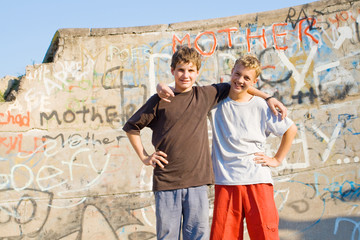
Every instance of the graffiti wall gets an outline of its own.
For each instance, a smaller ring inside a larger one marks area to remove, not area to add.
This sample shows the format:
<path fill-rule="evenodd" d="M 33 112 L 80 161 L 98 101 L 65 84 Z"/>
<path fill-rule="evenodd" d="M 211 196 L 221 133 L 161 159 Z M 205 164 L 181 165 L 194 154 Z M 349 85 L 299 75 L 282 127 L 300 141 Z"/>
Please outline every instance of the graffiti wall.
<path fill-rule="evenodd" d="M 42 64 L 28 67 L 25 75 L 21 79 L 16 100 L 0 103 L 0 239 L 56 239 L 61 240 L 118 239 L 155 239 L 155 222 L 154 201 L 151 189 L 152 168 L 141 163 L 122 130 L 123 123 L 155 92 L 155 85 L 160 82 L 171 84 L 170 58 L 177 45 L 194 46 L 203 56 L 203 64 L 196 84 L 201 85 L 229 81 L 231 69 L 237 57 L 248 52 L 256 54 L 262 62 L 263 70 L 257 87 L 277 97 L 288 107 L 289 115 L 297 124 L 298 132 L 289 154 L 280 167 L 273 170 L 275 185 L 274 195 L 280 216 L 280 239 L 360 239 L 360 170 L 359 165 L 360 133 L 360 1 L 331 0 L 267 12 L 200 21 L 142 27 L 111 29 L 58 29 Z M 267 154 L 273 154 L 281 140 L 275 137 L 268 137 Z M 146 149 L 151 153 L 151 133 L 147 128 L 142 133 Z M 210 191 L 211 206 L 213 202 L 213 187 Z"/>

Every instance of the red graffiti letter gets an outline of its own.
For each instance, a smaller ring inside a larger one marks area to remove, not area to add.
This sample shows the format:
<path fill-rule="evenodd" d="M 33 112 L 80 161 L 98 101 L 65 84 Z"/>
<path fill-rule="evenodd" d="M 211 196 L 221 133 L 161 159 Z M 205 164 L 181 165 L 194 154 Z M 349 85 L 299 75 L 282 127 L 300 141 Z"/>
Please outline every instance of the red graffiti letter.
<path fill-rule="evenodd" d="M 12 151 L 10 150 L 15 150 L 18 140 L 18 139 L 19 138 L 14 136 L 14 142 L 13 140 L 13 136 L 10 136 L 9 139 L 10 139 L 9 148 L 6 152 L 6 154 L 8 154 Z"/>
<path fill-rule="evenodd" d="M 310 37 L 315 43 L 317 43 L 320 41 L 317 39 L 312 35 L 308 32 L 310 28 L 314 26 L 316 22 L 316 20 L 312 18 L 306 18 L 308 19 L 304 19 L 299 22 L 299 38 L 301 42 L 302 40 L 302 25 L 304 21 L 308 21 L 307 22 L 311 21 L 311 24 L 305 28 L 304 32 L 305 34 L 306 35 Z"/>
<path fill-rule="evenodd" d="M 262 35 L 256 35 L 250 36 L 250 30 L 249 28 L 245 29 L 247 30 L 247 34 L 246 39 L 247 37 L 248 52 L 250 52 L 250 38 L 262 38 L 264 43 L 264 45 L 263 43 L 265 49 L 267 46 L 267 44 L 265 36 L 265 29 L 262 29 Z"/>
<path fill-rule="evenodd" d="M 276 29 L 274 29 L 278 26 L 285 26 L 288 24 L 286 23 L 280 23 L 278 24 L 274 24 L 273 27 L 273 37 L 275 48 L 278 50 L 285 50 L 289 47 L 287 46 L 281 47 L 277 45 L 277 39 L 275 38 L 279 37 L 282 37 L 288 34 L 285 32 L 280 33 L 276 33 Z M 284 38 L 284 42 L 285 44 L 285 40 Z"/>
<path fill-rule="evenodd" d="M 216 48 L 217 42 L 216 37 L 214 33 L 215 32 L 206 31 L 208 32 L 204 32 L 198 35 L 195 40 L 195 47 L 200 53 L 201 54 L 205 56 L 211 56 L 214 52 Z M 206 35 L 204 34 L 208 34 L 212 36 L 214 40 L 214 43 L 210 51 L 210 52 L 207 53 L 203 51 L 199 48 L 198 43 L 197 43 L 201 36 Z"/>
<path fill-rule="evenodd" d="M 5 122 L 1 121 L 0 120 L 0 124 L 8 124 L 8 121 Z M 0 113 L 0 117 L 4 117 L 4 113 Z"/>
<path fill-rule="evenodd" d="M 218 30 L 219 33 L 224 32 L 228 33 L 227 34 L 228 40 L 228 45 L 230 49 L 232 46 L 231 34 L 230 33 L 238 30 L 236 29 L 238 28 L 228 28 L 226 29 Z"/>
<path fill-rule="evenodd" d="M 188 34 L 185 35 L 183 39 L 180 40 L 174 33 L 173 38 L 173 53 L 176 52 L 176 42 L 178 42 L 182 45 L 185 39 L 186 40 L 188 41 L 188 47 L 191 47 L 190 39 L 190 35 Z"/>

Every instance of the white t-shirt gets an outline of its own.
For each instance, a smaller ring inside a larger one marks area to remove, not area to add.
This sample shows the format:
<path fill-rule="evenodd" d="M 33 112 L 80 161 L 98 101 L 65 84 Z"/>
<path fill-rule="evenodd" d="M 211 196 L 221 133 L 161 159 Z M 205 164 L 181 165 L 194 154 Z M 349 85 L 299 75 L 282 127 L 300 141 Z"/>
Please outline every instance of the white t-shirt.
<path fill-rule="evenodd" d="M 293 123 L 288 117 L 281 121 L 281 116 L 276 117 L 271 111 L 266 102 L 261 98 L 255 96 L 248 102 L 237 102 L 228 97 L 220 102 L 215 108 L 211 110 L 211 122 L 213 132 L 212 155 L 213 166 L 215 177 L 215 184 L 220 185 L 245 185 L 261 183 L 269 183 L 273 184 L 270 168 L 261 166 L 261 164 L 256 164 L 253 160 L 256 152 L 265 152 L 266 137 L 271 133 L 277 136 L 282 136 Z"/>

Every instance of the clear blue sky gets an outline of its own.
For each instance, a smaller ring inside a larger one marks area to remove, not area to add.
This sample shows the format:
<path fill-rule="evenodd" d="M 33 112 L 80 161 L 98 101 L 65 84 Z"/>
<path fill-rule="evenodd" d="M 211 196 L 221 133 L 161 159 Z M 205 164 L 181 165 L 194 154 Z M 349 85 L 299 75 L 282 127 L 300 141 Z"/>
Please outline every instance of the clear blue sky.
<path fill-rule="evenodd" d="M 315 0 L 218 0 L 182 0 L 178 1 L 152 0 L 69 0 L 3 0 L 1 5 L 0 22 L 0 79 L 6 75 L 18 76 L 25 74 L 25 66 L 41 63 L 56 31 L 61 28 L 110 28 L 140 26 L 159 24 L 167 24 L 188 21 L 224 17 L 279 9 L 314 2 Z"/>

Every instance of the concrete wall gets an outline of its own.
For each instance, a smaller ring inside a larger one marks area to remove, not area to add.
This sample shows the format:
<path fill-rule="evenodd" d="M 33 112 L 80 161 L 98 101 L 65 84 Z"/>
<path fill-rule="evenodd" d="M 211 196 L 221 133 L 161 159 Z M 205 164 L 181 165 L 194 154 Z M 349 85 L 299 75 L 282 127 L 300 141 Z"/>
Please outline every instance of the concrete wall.
<path fill-rule="evenodd" d="M 359 239 L 360 231 L 359 183 L 360 79 L 360 1 L 329 0 L 275 11 L 191 22 L 141 27 L 108 29 L 61 29 L 57 31 L 42 64 L 28 67 L 25 76 L 21 79 L 16 101 L 0 103 L 0 239 L 61 239 L 65 240 L 114 239 L 155 239 L 154 203 L 151 188 L 152 167 L 145 167 L 138 159 L 121 128 L 129 116 L 149 98 L 158 82 L 172 83 L 169 66 L 174 47 L 181 43 L 196 47 L 205 58 L 197 84 L 204 85 L 228 80 L 234 60 L 242 53 L 251 52 L 257 54 L 264 67 L 258 87 L 276 96 L 286 104 L 299 130 L 289 155 L 280 167 L 274 170 L 275 197 L 280 217 L 280 239 Z M 267 147 L 269 155 L 275 151 L 280 140 L 271 136 Z M 148 152 L 153 151 L 150 142 L 151 132 L 147 130 L 143 134 Z M 209 195 L 213 203 L 213 188 Z"/>

